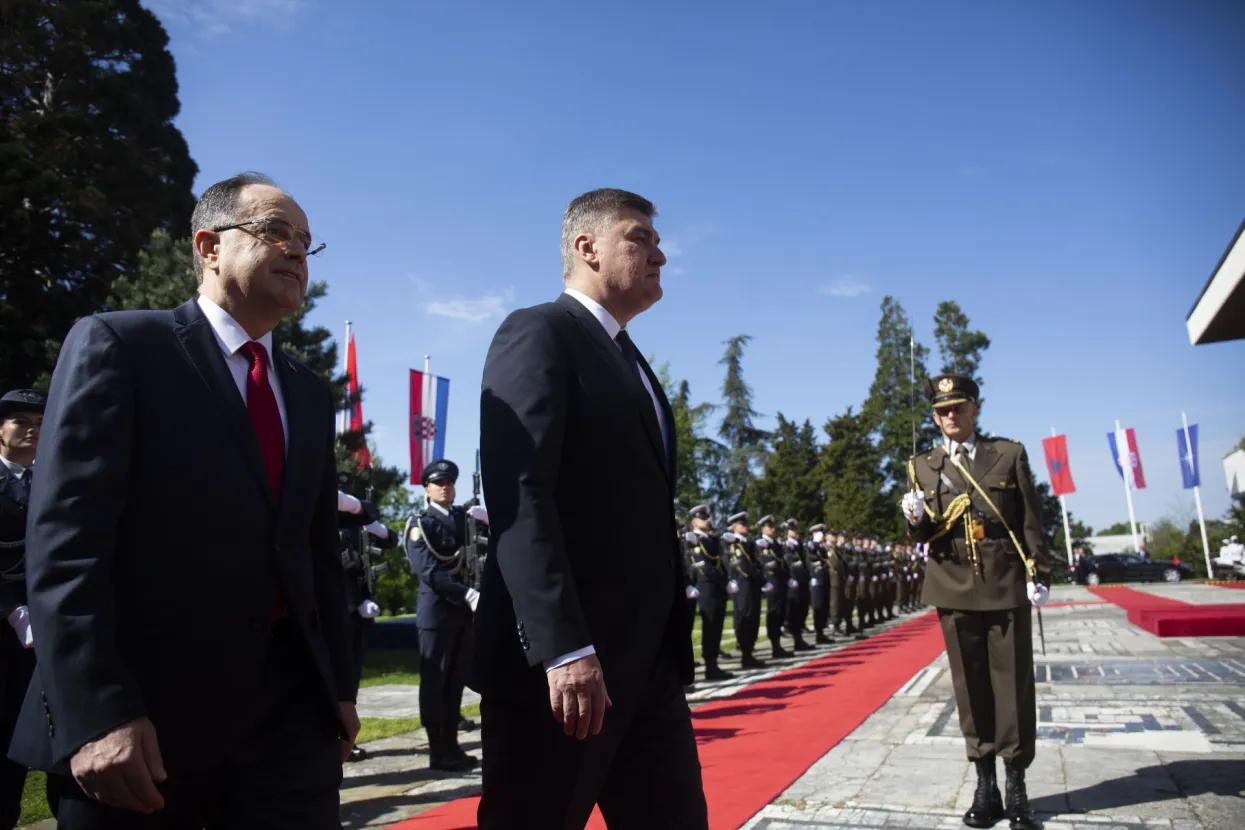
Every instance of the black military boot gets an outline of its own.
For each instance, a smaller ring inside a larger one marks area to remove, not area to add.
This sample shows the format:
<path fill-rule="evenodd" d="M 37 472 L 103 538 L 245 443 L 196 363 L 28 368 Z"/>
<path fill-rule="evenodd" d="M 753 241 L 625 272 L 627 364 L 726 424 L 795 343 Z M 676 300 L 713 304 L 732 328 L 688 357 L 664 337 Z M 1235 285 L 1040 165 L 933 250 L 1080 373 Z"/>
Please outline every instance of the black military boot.
<path fill-rule="evenodd" d="M 810 651 L 815 649 L 815 646 L 804 640 L 802 634 L 798 634 L 794 636 L 794 650 L 797 652 Z"/>
<path fill-rule="evenodd" d="M 779 644 L 771 640 L 772 655 L 772 659 L 780 659 L 792 657 L 793 653 L 785 649 Z"/>
<path fill-rule="evenodd" d="M 835 641 L 833 637 L 829 636 L 823 631 L 817 631 L 815 638 L 815 642 L 818 644 L 834 644 Z"/>
<path fill-rule="evenodd" d="M 733 673 L 724 670 L 719 667 L 716 661 L 710 662 L 706 660 L 706 666 L 705 677 L 706 681 L 726 680 L 734 677 Z"/>
<path fill-rule="evenodd" d="M 349 762 L 356 762 L 366 760 L 369 756 L 366 750 L 358 746 L 354 746 L 351 750 L 350 754 L 347 760 Z"/>
<path fill-rule="evenodd" d="M 747 669 L 757 669 L 766 667 L 765 662 L 755 657 L 750 649 L 743 653 L 741 660 L 741 667 Z"/>
<path fill-rule="evenodd" d="M 896 615 L 893 607 L 888 607 L 886 610 L 887 617 L 885 618 L 888 620 L 894 620 Z"/>
<path fill-rule="evenodd" d="M 963 824 L 975 828 L 991 828 L 1004 817 L 1003 803 L 997 784 L 995 761 L 993 757 L 987 759 L 979 759 L 974 762 L 977 770 L 978 781 L 972 805 L 963 817 Z"/>
<path fill-rule="evenodd" d="M 1029 804 L 1024 776 L 1024 771 L 1005 763 L 1006 781 L 1006 802 L 1005 813 L 1010 822 L 1010 830 L 1040 830 L 1040 826 L 1034 813 Z"/>

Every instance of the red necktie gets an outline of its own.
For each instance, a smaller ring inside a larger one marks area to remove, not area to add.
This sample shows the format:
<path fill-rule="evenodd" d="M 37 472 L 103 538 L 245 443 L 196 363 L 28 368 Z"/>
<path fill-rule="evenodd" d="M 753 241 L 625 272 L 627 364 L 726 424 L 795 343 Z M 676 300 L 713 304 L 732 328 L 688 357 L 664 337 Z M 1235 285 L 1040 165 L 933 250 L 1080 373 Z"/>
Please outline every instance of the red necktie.
<path fill-rule="evenodd" d="M 246 384 L 247 407 L 258 441 L 267 472 L 274 500 L 279 502 L 282 482 L 285 447 L 284 430 L 275 396 L 268 377 L 268 356 L 263 344 L 252 341 L 243 345 L 242 349 L 247 355 L 250 361 Z M 278 585 L 274 602 L 273 619 L 279 618 L 285 611 L 284 602 Z"/>

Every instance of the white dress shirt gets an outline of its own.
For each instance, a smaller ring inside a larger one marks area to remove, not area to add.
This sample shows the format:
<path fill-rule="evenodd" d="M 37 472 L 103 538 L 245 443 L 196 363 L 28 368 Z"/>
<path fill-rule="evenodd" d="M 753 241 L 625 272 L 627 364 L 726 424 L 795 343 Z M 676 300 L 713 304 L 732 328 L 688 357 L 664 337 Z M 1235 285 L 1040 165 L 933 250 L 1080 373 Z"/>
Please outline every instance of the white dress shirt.
<path fill-rule="evenodd" d="M 247 400 L 246 383 L 250 367 L 250 357 L 241 351 L 242 347 L 253 339 L 225 310 L 206 297 L 199 294 L 197 300 L 212 329 L 231 375 L 245 404 Z M 287 452 L 289 445 L 289 433 L 287 413 L 279 379 L 272 362 L 272 335 L 269 331 L 255 341 L 263 346 L 268 356 L 266 368 L 270 385 L 274 393 L 282 425 Z"/>
<path fill-rule="evenodd" d="M 975 454 L 977 446 L 977 437 L 974 433 L 961 442 L 956 442 L 946 438 L 947 451 L 950 456 L 954 457 L 958 449 L 962 454 L 961 463 L 965 463 L 964 459 L 971 463 L 975 458 Z"/>

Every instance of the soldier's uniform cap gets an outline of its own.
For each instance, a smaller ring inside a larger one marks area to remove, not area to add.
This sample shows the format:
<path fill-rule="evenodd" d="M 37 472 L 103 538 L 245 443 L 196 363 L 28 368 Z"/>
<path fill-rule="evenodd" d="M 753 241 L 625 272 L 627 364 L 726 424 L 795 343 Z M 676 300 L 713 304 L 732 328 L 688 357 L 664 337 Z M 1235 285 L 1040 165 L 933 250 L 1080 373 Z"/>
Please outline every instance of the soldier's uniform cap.
<path fill-rule="evenodd" d="M 790 518 L 783 523 L 783 527 L 790 530 L 799 528 L 799 521 L 794 518 Z"/>
<path fill-rule="evenodd" d="M 743 511 L 730 516 L 727 520 L 729 524 L 747 523 L 750 515 L 745 511 Z"/>
<path fill-rule="evenodd" d="M 425 488 L 431 482 L 448 479 L 452 482 L 456 482 L 459 475 L 459 469 L 455 463 L 446 459 L 439 459 L 426 466 L 421 474 L 421 483 Z"/>
<path fill-rule="evenodd" d="M 8 417 L 11 413 L 24 412 L 44 413 L 48 399 L 44 395 L 34 390 L 26 389 L 19 389 L 7 392 L 0 399 L 0 418 Z"/>
<path fill-rule="evenodd" d="M 762 527 L 767 526 L 773 527 L 776 523 L 774 516 L 770 514 L 767 514 L 758 520 L 757 524 Z"/>
<path fill-rule="evenodd" d="M 819 531 L 825 531 L 825 525 L 821 523 L 808 527 L 809 533 L 815 533 Z"/>
<path fill-rule="evenodd" d="M 962 375 L 946 374 L 927 380 L 926 395 L 933 407 L 951 406 L 966 402 L 977 403 L 979 394 L 979 387 L 973 379 Z"/>
<path fill-rule="evenodd" d="M 694 507 L 688 512 L 689 519 L 697 518 L 706 520 L 710 519 L 710 508 L 706 505 L 701 504 Z"/>

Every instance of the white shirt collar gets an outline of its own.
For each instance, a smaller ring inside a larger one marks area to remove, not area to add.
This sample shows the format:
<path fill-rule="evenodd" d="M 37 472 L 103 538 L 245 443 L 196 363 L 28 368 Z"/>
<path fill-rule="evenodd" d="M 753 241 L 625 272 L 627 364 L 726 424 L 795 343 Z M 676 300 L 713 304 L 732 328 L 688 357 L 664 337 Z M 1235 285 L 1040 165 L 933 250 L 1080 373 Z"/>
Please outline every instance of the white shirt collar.
<path fill-rule="evenodd" d="M 0 461 L 12 472 L 14 476 L 19 476 L 24 474 L 27 468 L 25 468 L 18 464 L 0 455 Z"/>
<path fill-rule="evenodd" d="M 197 300 L 215 335 L 219 345 L 227 355 L 233 356 L 247 343 L 252 340 L 248 333 L 221 307 L 205 296 L 199 295 Z M 272 332 L 267 332 L 255 341 L 263 346 L 268 356 L 269 370 L 273 369 L 272 358 Z"/>
<path fill-rule="evenodd" d="M 953 455 L 957 447 L 962 447 L 963 453 L 971 459 L 975 456 L 977 437 L 974 433 L 961 442 L 957 442 L 947 439 L 947 451 L 949 455 Z"/>
<path fill-rule="evenodd" d="M 443 513 L 444 515 L 449 516 L 451 512 L 446 508 L 437 503 L 429 501 L 428 504 L 431 507 Z"/>
<path fill-rule="evenodd" d="M 579 302 L 595 317 L 605 330 L 611 340 L 615 340 L 622 328 L 622 327 L 608 310 L 586 295 L 576 289 L 568 287 L 564 291 Z"/>

